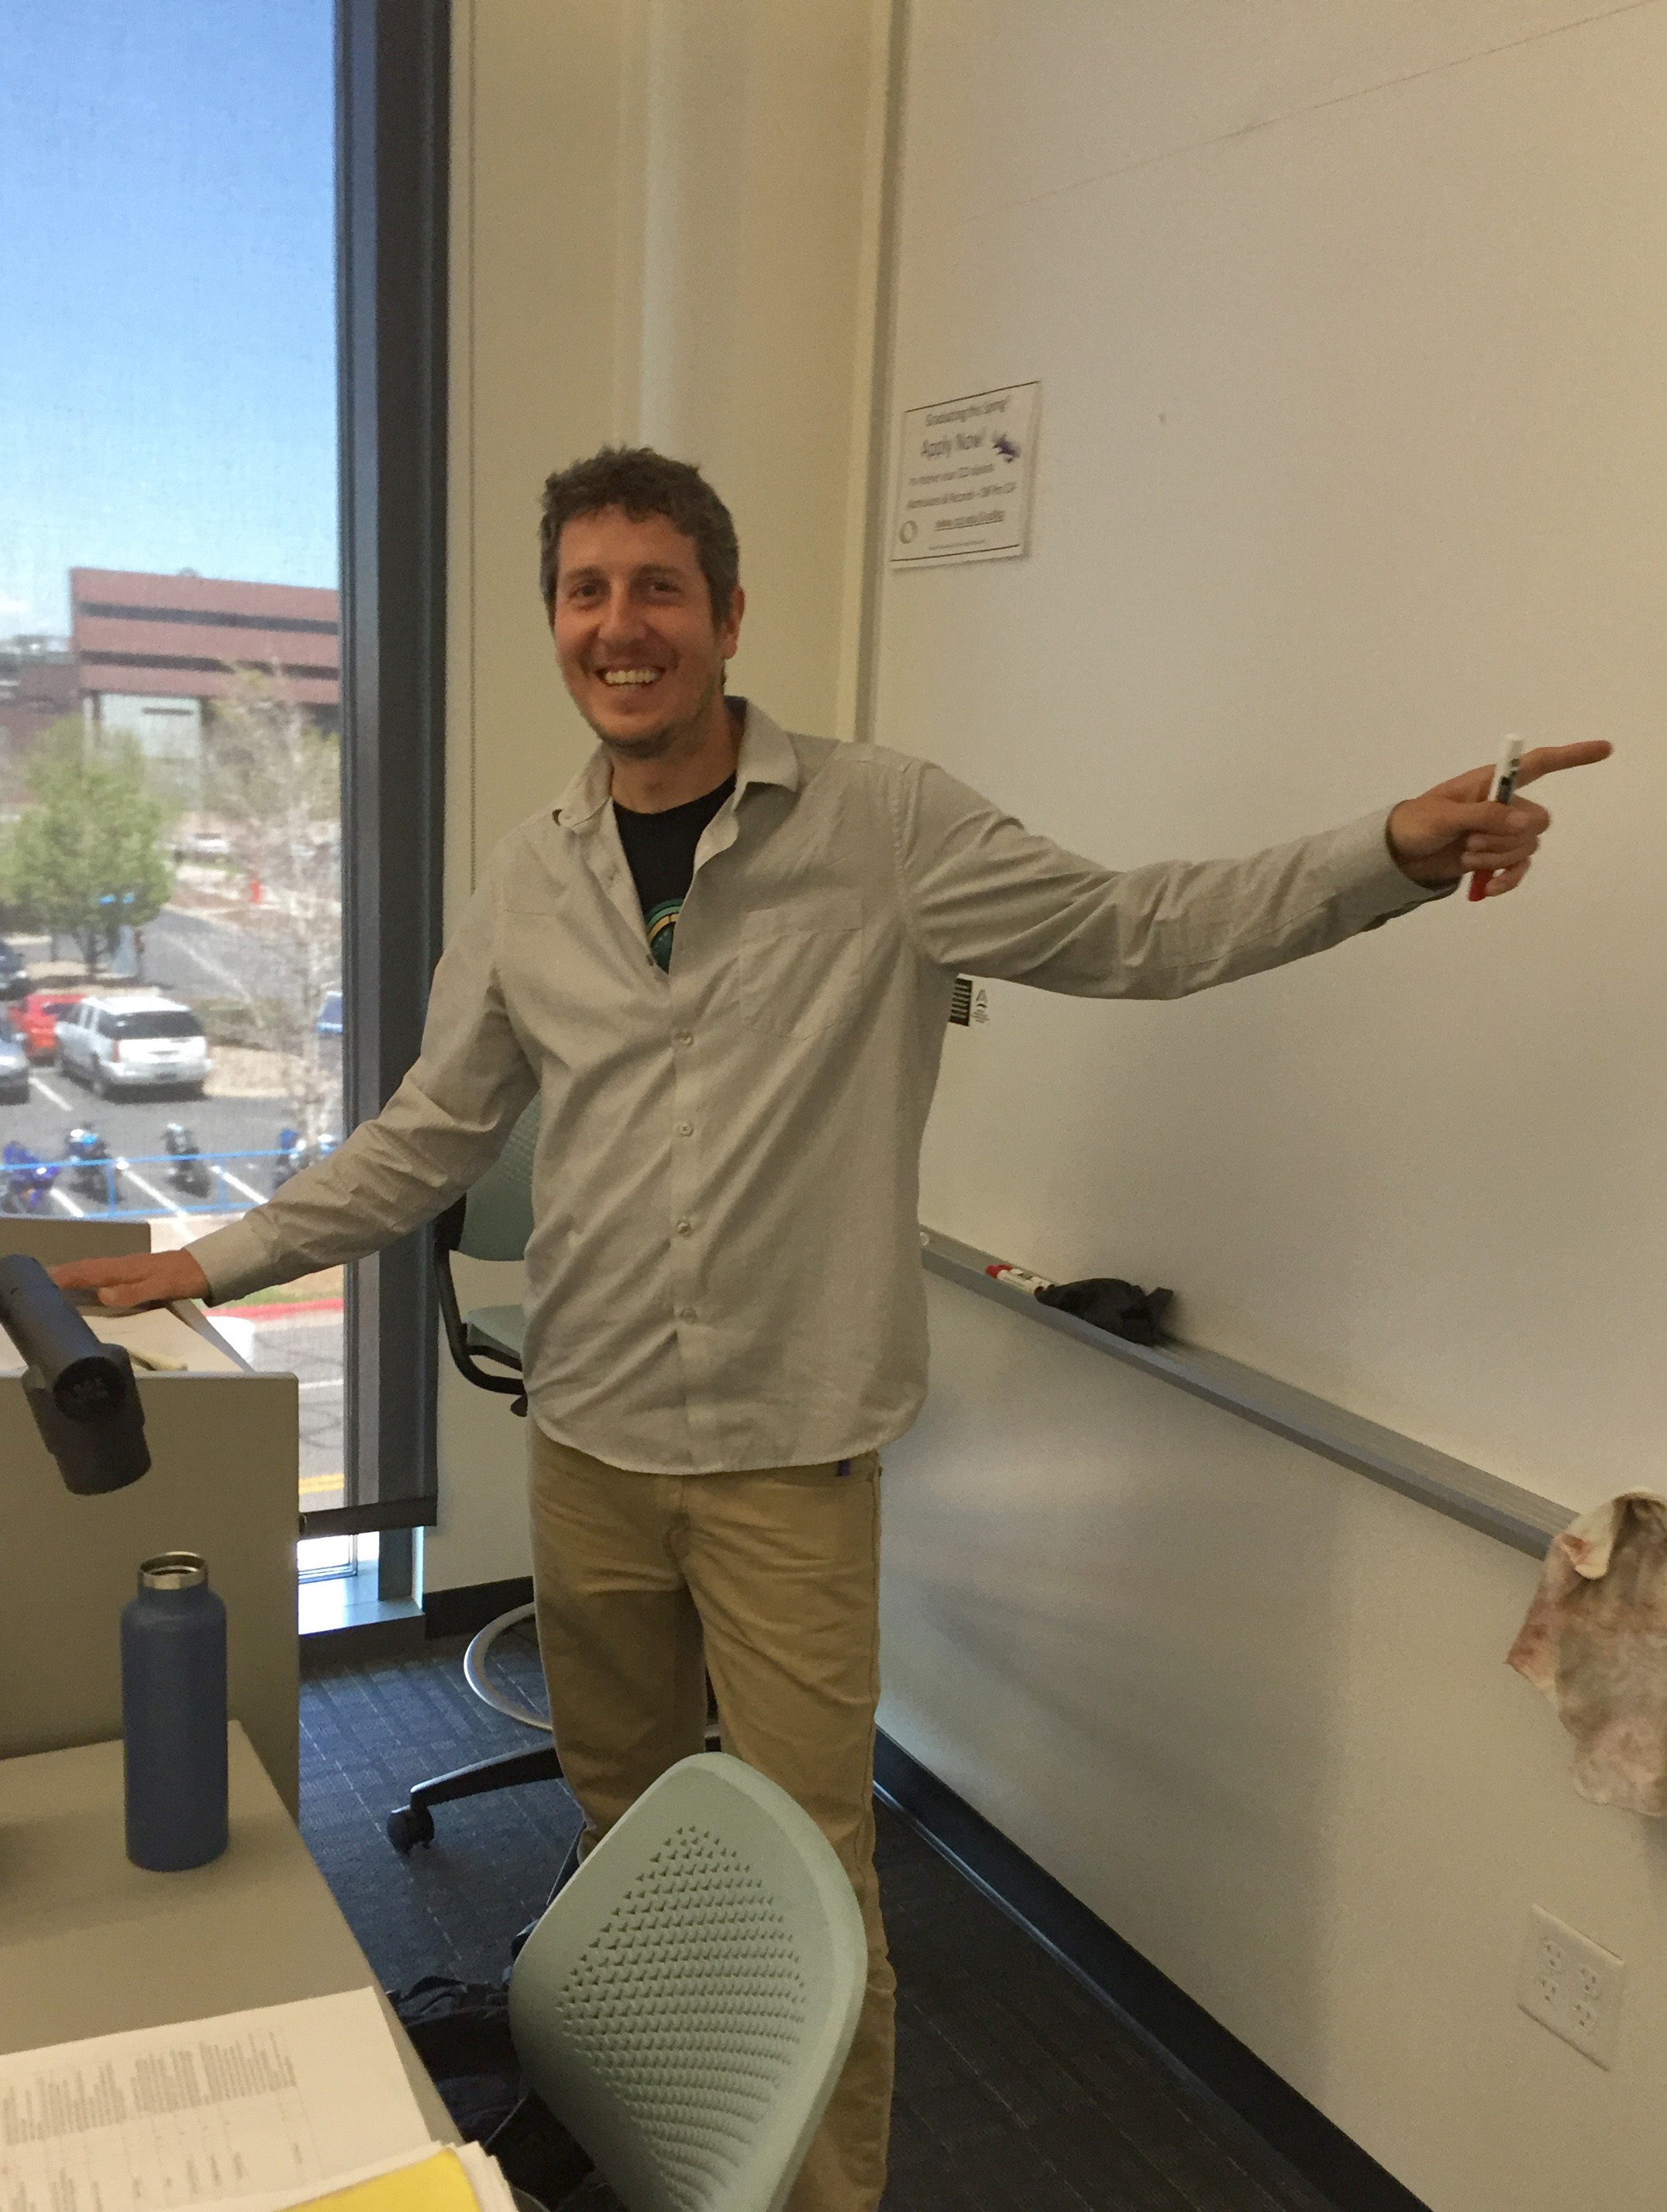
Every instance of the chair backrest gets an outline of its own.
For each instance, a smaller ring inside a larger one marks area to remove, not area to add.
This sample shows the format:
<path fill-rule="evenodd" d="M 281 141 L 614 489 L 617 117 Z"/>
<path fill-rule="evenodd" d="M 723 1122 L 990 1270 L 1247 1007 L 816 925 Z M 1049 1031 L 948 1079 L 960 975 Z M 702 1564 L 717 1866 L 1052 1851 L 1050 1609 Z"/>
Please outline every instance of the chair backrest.
<path fill-rule="evenodd" d="M 532 1188 L 533 1158 L 539 1130 L 539 1105 L 536 1097 L 518 1120 L 496 1161 L 466 1193 L 462 1231 L 455 1249 L 468 1257 L 486 1260 L 513 1260 L 520 1258 L 532 1229 Z"/>
<path fill-rule="evenodd" d="M 719 1753 L 691 1757 L 668 1771 L 628 1811 L 561 1890 L 520 1950 L 511 1978 L 508 2008 L 516 2049 L 531 2086 L 586 2148 L 629 2212 L 773 2212 L 783 2203 L 848 2053 L 863 1997 L 867 1959 L 861 1917 L 847 1875 L 819 1829 L 782 1790 L 737 1759 Z"/>

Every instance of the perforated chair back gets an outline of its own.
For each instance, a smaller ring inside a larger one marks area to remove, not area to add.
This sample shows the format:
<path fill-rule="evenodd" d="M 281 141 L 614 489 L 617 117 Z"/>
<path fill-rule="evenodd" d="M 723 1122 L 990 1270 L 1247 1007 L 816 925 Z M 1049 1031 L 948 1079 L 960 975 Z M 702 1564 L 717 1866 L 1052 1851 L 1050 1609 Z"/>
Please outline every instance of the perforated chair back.
<path fill-rule="evenodd" d="M 532 1229 L 532 1187 L 533 1160 L 540 1125 L 539 1105 L 536 1098 L 520 1115 L 496 1161 L 465 1194 L 460 1233 L 454 1249 L 470 1258 L 500 1261 L 520 1258 Z"/>
<path fill-rule="evenodd" d="M 848 1877 L 819 1829 L 784 1791 L 737 1759 L 718 1753 L 682 1760 L 642 1796 L 560 1891 L 520 1950 L 511 1978 L 508 2011 L 517 2053 L 532 2087 L 581 2142 L 629 2212 L 775 2212 L 784 2202 L 848 2053 L 863 1997 L 867 1956 L 861 1917 Z"/>

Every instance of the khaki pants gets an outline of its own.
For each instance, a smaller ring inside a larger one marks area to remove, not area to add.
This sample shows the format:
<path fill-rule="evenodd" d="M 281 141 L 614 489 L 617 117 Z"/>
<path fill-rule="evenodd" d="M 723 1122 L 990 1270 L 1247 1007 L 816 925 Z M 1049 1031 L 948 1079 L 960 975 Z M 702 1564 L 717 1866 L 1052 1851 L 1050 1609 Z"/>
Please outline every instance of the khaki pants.
<path fill-rule="evenodd" d="M 672 1477 L 620 1470 L 549 1438 L 530 1420 L 533 1565 L 540 1649 L 563 1771 L 587 1819 L 587 1848 L 672 1764 L 703 1748 L 706 1672 L 715 1686 L 725 1748 L 786 1789 L 821 1827 L 851 1878 L 868 1933 L 867 1992 L 850 2055 L 788 2201 L 789 2212 L 875 2212 L 883 2190 L 891 2087 L 894 1996 L 873 1870 L 873 1741 L 878 1691 L 879 1461 L 874 1454 L 833 1466 Z"/>

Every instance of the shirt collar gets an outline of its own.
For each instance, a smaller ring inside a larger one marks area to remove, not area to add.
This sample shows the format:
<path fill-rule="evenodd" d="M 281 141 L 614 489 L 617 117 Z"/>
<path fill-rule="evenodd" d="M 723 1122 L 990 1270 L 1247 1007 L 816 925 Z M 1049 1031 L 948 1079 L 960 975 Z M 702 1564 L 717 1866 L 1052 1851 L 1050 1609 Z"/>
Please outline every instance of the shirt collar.
<path fill-rule="evenodd" d="M 736 774 L 736 799 L 752 784 L 771 784 L 796 791 L 801 780 L 798 757 L 788 736 L 769 715 L 751 702 L 735 701 L 745 711 Z M 611 765 L 605 748 L 599 743 L 562 796 L 556 809 L 556 818 L 563 828 L 578 831 L 589 826 L 606 805 L 611 793 Z"/>

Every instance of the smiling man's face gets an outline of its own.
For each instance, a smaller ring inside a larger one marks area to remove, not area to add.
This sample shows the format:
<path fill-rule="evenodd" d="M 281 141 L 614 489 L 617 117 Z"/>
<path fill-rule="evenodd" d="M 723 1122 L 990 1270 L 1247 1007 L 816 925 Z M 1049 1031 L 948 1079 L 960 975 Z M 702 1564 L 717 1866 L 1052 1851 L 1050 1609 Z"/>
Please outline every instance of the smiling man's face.
<path fill-rule="evenodd" d="M 716 622 L 694 543 L 663 515 L 632 520 L 619 507 L 609 507 L 569 520 L 561 532 L 551 625 L 560 669 L 579 712 L 613 755 L 642 763 L 663 757 L 683 743 L 693 742 L 721 707 L 721 668 L 736 647 L 745 598 L 739 589 L 722 622 Z"/>

